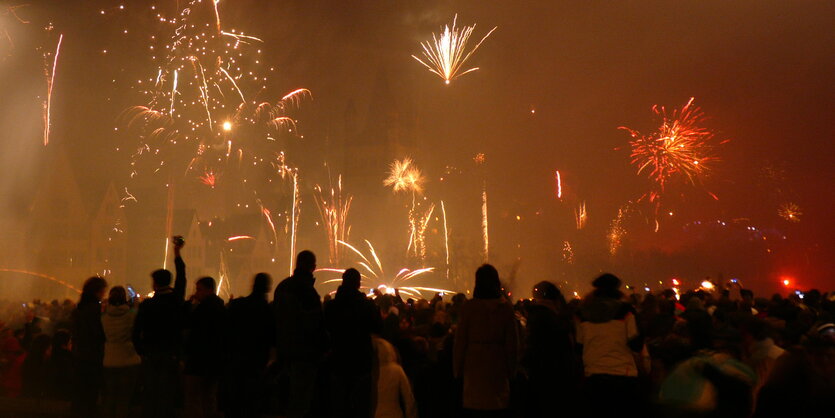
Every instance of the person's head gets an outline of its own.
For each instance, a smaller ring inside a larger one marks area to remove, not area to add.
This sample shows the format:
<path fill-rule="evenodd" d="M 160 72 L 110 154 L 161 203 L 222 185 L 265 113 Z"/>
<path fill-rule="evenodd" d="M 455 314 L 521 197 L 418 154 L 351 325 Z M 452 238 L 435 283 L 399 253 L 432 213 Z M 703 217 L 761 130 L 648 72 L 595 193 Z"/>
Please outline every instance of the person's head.
<path fill-rule="evenodd" d="M 70 350 L 71 334 L 68 330 L 64 329 L 58 329 L 54 334 L 52 338 L 52 348 L 53 352 L 60 350 Z"/>
<path fill-rule="evenodd" d="M 619 298 L 623 296 L 619 289 L 622 282 L 617 276 L 609 273 L 606 273 L 593 280 L 592 285 L 595 289 L 593 293 L 597 296 Z"/>
<path fill-rule="evenodd" d="M 211 277 L 206 276 L 199 279 L 195 284 L 195 299 L 198 301 L 202 301 L 211 296 L 215 294 L 216 284 L 215 280 Z"/>
<path fill-rule="evenodd" d="M 501 297 L 501 285 L 498 272 L 492 265 L 485 264 L 477 269 L 475 276 L 475 285 L 473 294 L 475 299 L 497 299 Z"/>
<path fill-rule="evenodd" d="M 268 293 L 272 285 L 272 278 L 268 273 L 262 272 L 257 274 L 256 274 L 253 280 L 253 284 L 252 293 L 260 295 Z"/>
<path fill-rule="evenodd" d="M 359 290 L 361 285 L 361 275 L 359 271 L 353 268 L 348 268 L 342 275 L 342 283 L 341 287 L 352 290 Z"/>
<path fill-rule="evenodd" d="M 313 273 L 316 269 L 316 257 L 313 251 L 305 250 L 300 252 L 297 256 L 296 261 L 296 270 L 300 271 L 305 272 Z"/>
<path fill-rule="evenodd" d="M 172 276 L 171 272 L 165 269 L 158 269 L 151 273 L 153 283 L 153 287 L 154 291 L 170 286 L 172 280 Z"/>
<path fill-rule="evenodd" d="M 545 300 L 553 302 L 557 302 L 561 300 L 564 304 L 564 298 L 558 287 L 554 284 L 548 281 L 543 281 L 536 284 L 532 289 L 532 298 L 539 300 Z"/>
<path fill-rule="evenodd" d="M 100 302 L 104 297 L 107 286 L 106 280 L 98 276 L 94 276 L 86 280 L 82 288 L 81 298 L 79 304 L 96 303 Z"/>
<path fill-rule="evenodd" d="M 108 304 L 112 306 L 119 306 L 127 304 L 127 293 L 124 287 L 120 286 L 116 286 L 110 289 L 108 300 Z"/>

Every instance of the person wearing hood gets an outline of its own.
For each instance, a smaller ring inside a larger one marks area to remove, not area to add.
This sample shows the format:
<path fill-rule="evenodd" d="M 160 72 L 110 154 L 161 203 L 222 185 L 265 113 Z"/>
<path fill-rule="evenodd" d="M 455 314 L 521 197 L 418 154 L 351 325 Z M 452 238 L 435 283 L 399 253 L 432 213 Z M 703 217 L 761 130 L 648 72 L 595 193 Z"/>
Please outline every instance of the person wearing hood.
<path fill-rule="evenodd" d="M 517 326 L 512 306 L 502 298 L 502 291 L 498 273 L 493 266 L 485 264 L 476 271 L 474 299 L 466 303 L 463 307 L 454 339 L 453 371 L 455 376 L 463 379 L 463 406 L 468 416 L 509 416 L 510 400 L 510 383 L 516 372 L 518 347 Z"/>
<path fill-rule="evenodd" d="M 379 333 L 382 321 L 378 308 L 360 291 L 361 276 L 358 270 L 352 268 L 346 270 L 342 276 L 342 283 L 337 290 L 335 298 L 324 306 L 325 320 L 332 341 L 331 362 L 333 374 L 333 404 L 334 416 L 345 417 L 368 417 L 371 400 L 371 375 L 373 352 L 371 337 L 372 333 Z"/>
<path fill-rule="evenodd" d="M 373 337 L 369 340 L 373 343 L 373 354 L 376 358 L 374 369 L 375 391 L 373 413 L 364 415 L 376 418 L 418 418 L 418 411 L 409 380 L 399 362 L 396 349 L 384 339 L 377 337 Z"/>
<path fill-rule="evenodd" d="M 224 342 L 225 308 L 224 302 L 216 293 L 216 281 L 210 277 L 202 277 L 195 282 L 195 292 L 186 307 L 185 338 L 184 350 L 185 360 L 184 374 L 185 378 L 185 417 L 210 417 L 216 415 L 218 407 L 217 398 L 218 383 L 223 367 Z"/>
<path fill-rule="evenodd" d="M 613 416 L 617 415 L 638 416 L 643 412 L 644 405 L 643 398 L 639 391 L 638 370 L 633 353 L 639 353 L 644 345 L 638 330 L 633 307 L 623 300 L 623 294 L 619 289 L 621 280 L 612 274 L 603 274 L 591 282 L 595 290 L 583 300 L 579 310 L 577 328 L 577 343 L 581 351 L 586 379 L 584 386 L 586 409 L 588 416 Z M 605 401 L 600 397 L 606 397 Z"/>
<path fill-rule="evenodd" d="M 109 292 L 108 304 L 102 317 L 102 322 L 105 335 L 104 371 L 105 383 L 102 400 L 104 417 L 124 417 L 131 408 L 131 403 L 137 390 L 139 380 L 141 359 L 133 346 L 132 335 L 136 312 L 128 305 L 127 292 L 123 286 L 115 286 Z"/>
<path fill-rule="evenodd" d="M 286 414 L 289 418 L 302 418 L 310 412 L 314 395 L 317 374 L 327 349 L 328 342 L 320 296 L 314 287 L 315 281 L 313 274 L 316 269 L 316 258 L 313 252 L 305 250 L 298 254 L 293 275 L 283 280 L 276 288 L 274 295 L 274 307 L 276 322 L 276 343 L 278 364 L 289 374 L 289 399 Z"/>
<path fill-rule="evenodd" d="M 574 416 L 571 408 L 575 403 L 577 394 L 574 389 L 579 381 L 579 369 L 574 352 L 573 325 L 567 311 L 565 299 L 557 286 L 550 282 L 544 281 L 534 286 L 532 290 L 533 302 L 527 307 L 526 348 L 523 358 L 523 365 L 528 375 L 529 401 L 525 403 L 525 416 L 532 417 Z M 564 405 L 556 409 L 555 405 Z"/>

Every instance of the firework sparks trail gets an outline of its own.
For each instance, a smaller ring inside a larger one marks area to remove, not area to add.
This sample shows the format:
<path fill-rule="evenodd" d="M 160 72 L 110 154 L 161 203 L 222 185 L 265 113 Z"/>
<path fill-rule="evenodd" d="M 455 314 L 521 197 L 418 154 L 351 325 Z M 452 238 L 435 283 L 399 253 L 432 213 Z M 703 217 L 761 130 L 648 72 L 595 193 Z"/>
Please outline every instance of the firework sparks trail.
<path fill-rule="evenodd" d="M 30 23 L 29 21 L 22 18 L 18 15 L 16 10 L 20 8 L 29 6 L 25 4 L 21 4 L 19 5 L 8 5 L 4 6 L 5 10 L 0 11 L 0 16 L 11 16 L 18 22 L 24 24 Z M 0 31 L 8 42 L 11 51 L 16 47 L 13 40 L 5 24 L 3 27 L 0 27 Z"/>
<path fill-rule="evenodd" d="M 245 235 L 240 235 L 238 236 L 232 236 L 228 238 L 227 239 L 228 242 L 232 242 L 242 240 L 254 240 L 255 238 L 251 236 Z"/>
<path fill-rule="evenodd" d="M 615 256 L 623 243 L 623 239 L 627 232 L 623 224 L 624 224 L 625 217 L 629 209 L 628 204 L 618 209 L 617 215 L 611 223 L 607 236 L 610 256 Z"/>
<path fill-rule="evenodd" d="M 462 70 L 463 65 L 478 49 L 481 45 L 498 27 L 492 29 L 471 49 L 467 48 L 468 41 L 477 25 L 467 26 L 456 28 L 457 15 L 455 15 L 451 26 L 445 25 L 440 34 L 433 34 L 432 41 L 421 42 L 423 59 L 413 55 L 411 56 L 431 72 L 443 79 L 446 84 L 459 77 L 479 69 L 478 67 Z"/>
<path fill-rule="evenodd" d="M 291 220 L 290 254 L 290 273 L 292 274 L 294 269 L 295 253 L 296 248 L 297 228 L 300 215 L 300 195 L 298 179 L 298 169 L 294 170 L 292 175 L 293 183 L 293 192 Z"/>
<path fill-rule="evenodd" d="M 49 141 L 51 120 L 51 106 L 52 96 L 56 72 L 57 72 L 57 65 L 63 38 L 63 34 L 60 33 L 53 59 L 51 71 L 45 68 L 45 75 L 47 79 L 47 94 L 43 104 L 44 114 L 44 131 L 43 138 L 44 146 L 48 145 Z"/>
<path fill-rule="evenodd" d="M 393 277 L 389 277 L 384 270 L 383 265 L 372 244 L 367 239 L 366 242 L 369 252 L 368 256 L 358 249 L 347 242 L 342 241 L 338 241 L 339 244 L 344 246 L 361 259 L 356 264 L 361 267 L 361 274 L 366 283 L 370 282 L 368 288 L 377 289 L 399 289 L 401 293 L 411 296 L 420 296 L 422 292 L 434 292 L 455 293 L 449 290 L 437 288 L 411 285 L 411 281 L 434 271 L 434 267 L 428 267 L 412 270 L 405 268 L 400 269 Z M 344 273 L 344 269 L 327 268 L 316 270 L 329 272 Z M 342 279 L 334 279 L 324 281 L 325 284 L 338 282 Z M 370 260 L 374 260 L 373 264 Z"/>
<path fill-rule="evenodd" d="M 778 215 L 787 221 L 794 223 L 800 222 L 800 218 L 803 214 L 800 207 L 797 204 L 790 202 L 781 205 L 778 211 Z"/>
<path fill-rule="evenodd" d="M 585 227 L 587 220 L 587 214 L 585 201 L 581 202 L 577 209 L 574 211 L 576 227 L 579 231 Z"/>
<path fill-rule="evenodd" d="M 444 233 L 445 255 L 445 259 L 446 273 L 445 275 L 447 280 L 449 279 L 450 267 L 449 241 L 449 233 L 447 225 L 447 219 L 444 201 L 442 199 L 441 206 L 443 219 Z"/>
<path fill-rule="evenodd" d="M 172 236 L 174 204 L 174 183 L 169 179 L 166 210 L 166 228 L 163 269 L 167 268 L 168 257 L 170 241 L 172 241 L 168 238 Z"/>
<path fill-rule="evenodd" d="M 425 213 L 421 214 L 415 210 L 410 213 L 410 242 L 407 251 L 413 251 L 413 256 L 423 262 L 425 261 L 426 255 L 426 248 L 425 235 L 427 227 L 436 206 L 432 203 L 429 208 Z"/>
<path fill-rule="evenodd" d="M 347 221 L 353 197 L 349 195 L 347 198 L 343 198 L 342 179 L 341 174 L 338 178 L 337 189 L 331 188 L 330 193 L 330 198 L 327 199 L 319 185 L 315 186 L 314 200 L 316 201 L 326 232 L 329 244 L 329 260 L 332 265 L 338 265 L 341 261 L 341 247 L 337 241 L 342 241 L 347 242 L 350 232 L 350 227 Z"/>
<path fill-rule="evenodd" d="M 484 259 L 485 263 L 489 261 L 489 243 L 488 220 L 488 209 L 487 194 L 486 185 L 485 183 L 482 193 L 482 231 Z"/>
<path fill-rule="evenodd" d="M 556 170 L 555 174 L 556 186 L 556 193 L 557 199 L 562 199 L 562 187 L 560 171 Z"/>
<path fill-rule="evenodd" d="M 78 293 L 81 293 L 81 290 L 70 284 L 64 281 L 49 275 L 44 274 L 21 269 L 0 268 L 0 272 L 18 273 L 27 275 L 46 279 L 52 281 Z"/>
<path fill-rule="evenodd" d="M 420 170 L 416 167 L 413 161 L 408 157 L 401 160 L 395 160 L 390 166 L 388 177 L 383 182 L 384 186 L 391 187 L 393 193 L 408 192 L 411 194 L 411 205 L 408 216 L 409 224 L 409 243 L 407 247 L 407 255 L 415 246 L 416 256 L 419 254 L 416 243 L 419 238 L 418 232 L 421 216 L 417 211 L 416 202 L 417 195 L 423 192 L 424 177 Z"/>

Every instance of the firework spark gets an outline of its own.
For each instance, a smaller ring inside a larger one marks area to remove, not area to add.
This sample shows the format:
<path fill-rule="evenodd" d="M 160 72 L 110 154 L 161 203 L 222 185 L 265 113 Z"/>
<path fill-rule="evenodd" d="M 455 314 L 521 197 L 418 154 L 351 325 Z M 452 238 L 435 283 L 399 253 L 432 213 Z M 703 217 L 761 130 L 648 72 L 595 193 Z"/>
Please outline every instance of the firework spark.
<path fill-rule="evenodd" d="M 339 175 L 336 189 L 330 188 L 330 197 L 327 198 L 319 185 L 315 186 L 315 190 L 314 199 L 316 202 L 326 231 L 329 244 L 329 260 L 332 266 L 341 263 L 341 246 L 337 243 L 340 241 L 347 242 L 350 234 L 350 227 L 347 221 L 353 197 L 349 195 L 343 198 L 342 177 Z"/>
<path fill-rule="evenodd" d="M 587 220 L 587 216 L 586 205 L 583 201 L 574 212 L 575 218 L 576 227 L 579 231 L 585 227 Z"/>
<path fill-rule="evenodd" d="M 669 114 L 663 106 L 653 106 L 652 110 L 662 120 L 657 132 L 646 135 L 627 127 L 618 128 L 628 131 L 633 139 L 630 141 L 632 164 L 638 167 L 638 174 L 645 173 L 655 184 L 655 189 L 648 194 L 651 202 L 657 200 L 669 182 L 678 179 L 684 179 L 695 185 L 700 178 L 710 172 L 713 163 L 719 159 L 715 155 L 715 134 L 703 125 L 705 117 L 701 109 L 693 103 L 695 98 L 691 98 L 685 105 Z M 728 141 L 724 140 L 718 143 L 722 145 Z"/>
<path fill-rule="evenodd" d="M 797 204 L 790 202 L 781 205 L 778 211 L 778 215 L 784 219 L 790 222 L 795 223 L 800 222 L 800 218 L 803 214 L 800 207 Z"/>
<path fill-rule="evenodd" d="M 562 199 L 562 185 L 560 171 L 556 169 L 555 173 L 556 189 L 556 195 L 557 199 Z"/>
<path fill-rule="evenodd" d="M 360 250 L 348 243 L 343 241 L 338 241 L 339 244 L 344 246 L 360 258 L 356 264 L 360 267 L 361 275 L 365 280 L 368 288 L 376 289 L 381 288 L 398 289 L 403 293 L 409 296 L 420 296 L 422 292 L 434 292 L 455 293 L 450 290 L 412 285 L 411 282 L 415 279 L 430 273 L 434 271 L 434 267 L 428 267 L 412 270 L 406 268 L 402 268 L 393 276 L 386 274 L 383 265 L 372 244 L 366 240 L 369 252 L 368 255 L 363 254 Z M 333 269 L 327 268 L 317 270 L 320 271 L 343 273 L 344 269 Z M 333 279 L 322 282 L 325 283 L 337 283 L 342 279 Z"/>
<path fill-rule="evenodd" d="M 411 56 L 429 70 L 441 78 L 448 84 L 454 79 L 479 69 L 478 67 L 462 70 L 463 65 L 478 49 L 481 45 L 498 27 L 492 29 L 472 48 L 468 50 L 467 43 L 477 25 L 467 26 L 456 28 L 457 15 L 455 15 L 451 26 L 445 25 L 440 34 L 433 34 L 432 41 L 421 42 L 423 59 L 413 55 Z"/>
<path fill-rule="evenodd" d="M 238 236 L 232 236 L 228 238 L 227 239 L 228 242 L 232 242 L 242 240 L 254 240 L 255 238 L 251 236 L 245 235 L 240 235 Z"/>

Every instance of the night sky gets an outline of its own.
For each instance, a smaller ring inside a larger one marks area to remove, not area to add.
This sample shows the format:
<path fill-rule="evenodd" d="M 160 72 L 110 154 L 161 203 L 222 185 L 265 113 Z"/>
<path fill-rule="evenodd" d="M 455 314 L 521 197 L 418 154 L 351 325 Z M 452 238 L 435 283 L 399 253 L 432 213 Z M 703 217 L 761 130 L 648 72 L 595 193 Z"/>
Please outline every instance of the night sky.
<path fill-rule="evenodd" d="M 835 3 L 827 1 L 727 0 L 659 1 L 534 1 L 526 2 L 357 0 L 348 2 L 318 0 L 296 1 L 222 0 L 219 5 L 224 25 L 264 39 L 264 62 L 276 68 L 265 95 L 277 97 L 302 86 L 314 94 L 295 114 L 302 136 L 287 154 L 300 166 L 305 188 L 326 181 L 322 163 L 345 174 L 346 185 L 356 197 L 352 215 L 352 242 L 367 238 L 395 254 L 407 238 L 391 232 L 404 218 L 392 215 L 400 206 L 382 186 L 389 161 L 411 155 L 428 177 L 427 195 L 450 202 L 455 229 L 479 246 L 480 187 L 472 157 L 483 152 L 490 202 L 491 259 L 504 274 L 517 265 L 515 292 L 543 279 L 584 283 L 600 270 L 610 270 L 635 284 L 672 277 L 739 276 L 758 289 L 771 290 L 784 274 L 796 278 L 799 286 L 831 288 L 835 256 L 833 208 L 835 168 L 831 143 L 835 136 Z M 44 87 L 42 48 L 53 49 L 59 32 L 65 35 L 54 89 L 51 146 L 67 150 L 86 199 L 97 202 L 110 182 L 125 182 L 128 158 L 116 150 L 124 140 L 115 131 L 117 117 L 126 107 L 144 103 L 135 80 L 157 74 L 147 48 L 149 35 L 168 36 L 148 17 L 151 3 L 173 16 L 177 1 L 140 2 L 90 1 L 30 1 L 17 12 L 28 24 L 0 15 L 14 46 L 0 35 L 0 146 L 2 211 L 6 224 L 24 218 L 35 180 L 46 169 L 40 108 Z M 681 107 L 692 96 L 708 117 L 707 126 L 728 143 L 719 149 L 714 171 L 697 185 L 674 185 L 665 204 L 659 233 L 651 231 L 652 205 L 635 201 L 638 213 L 629 223 L 622 256 L 612 259 L 606 251 L 606 232 L 621 205 L 639 198 L 652 185 L 630 165 L 628 135 L 619 125 L 649 132 L 656 124 L 651 106 Z M 467 64 L 481 68 L 446 85 L 410 56 L 457 13 L 459 26 L 477 23 L 474 38 L 498 28 Z M 760 243 L 749 243 L 747 225 L 786 239 L 767 254 Z M 777 215 L 780 204 L 795 202 L 802 210 L 801 222 L 791 224 Z M 582 233 L 574 231 L 573 208 L 585 200 L 590 222 Z M 566 267 L 560 258 L 563 240 L 571 240 L 577 252 L 574 266 Z M 301 229 L 315 235 L 316 209 L 308 201 Z M 560 170 L 565 196 L 562 203 L 555 198 L 554 170 Z M 703 226 L 718 219 L 738 226 L 739 232 Z M 354 153 L 374 154 L 359 166 Z M 301 239 L 316 250 L 326 251 L 315 240 Z M 55 29 L 48 33 L 42 29 L 51 21 Z"/>

